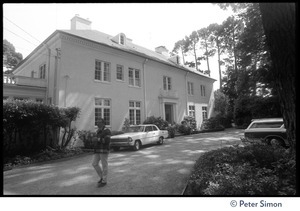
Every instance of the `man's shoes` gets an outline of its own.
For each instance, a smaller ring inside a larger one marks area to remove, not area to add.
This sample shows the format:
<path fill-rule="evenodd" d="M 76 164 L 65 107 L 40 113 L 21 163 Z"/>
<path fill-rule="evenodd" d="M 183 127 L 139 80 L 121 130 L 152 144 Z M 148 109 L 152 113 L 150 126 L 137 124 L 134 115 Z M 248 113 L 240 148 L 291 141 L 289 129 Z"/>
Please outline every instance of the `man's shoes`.
<path fill-rule="evenodd" d="M 98 184 L 98 187 L 103 187 L 108 183 L 104 182 L 106 183 L 101 182 L 103 183 Z"/>
<path fill-rule="evenodd" d="M 98 184 L 102 183 L 103 179 L 101 178 L 98 182 Z"/>

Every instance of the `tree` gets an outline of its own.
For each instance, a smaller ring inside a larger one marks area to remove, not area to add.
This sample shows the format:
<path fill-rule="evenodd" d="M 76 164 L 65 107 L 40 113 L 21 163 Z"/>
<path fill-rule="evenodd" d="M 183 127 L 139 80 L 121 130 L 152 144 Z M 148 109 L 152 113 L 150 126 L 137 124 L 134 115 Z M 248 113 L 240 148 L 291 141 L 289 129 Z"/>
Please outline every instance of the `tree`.
<path fill-rule="evenodd" d="M 179 49 L 182 55 L 183 60 L 183 64 L 185 64 L 185 60 L 184 55 L 185 57 L 184 52 L 184 48 L 185 42 L 184 39 L 180 40 L 176 42 L 172 51 L 172 52 L 177 53 L 178 53 Z"/>
<path fill-rule="evenodd" d="M 8 70 L 4 73 L 8 74 L 12 72 L 13 70 L 17 65 L 23 58 L 22 54 L 15 51 L 15 47 L 9 42 L 5 39 L 3 41 L 3 66 Z"/>
<path fill-rule="evenodd" d="M 280 100 L 285 125 L 287 129 L 288 142 L 292 147 L 292 151 L 295 152 L 296 142 L 296 91 L 295 82 L 296 78 L 295 61 L 295 24 L 296 26 L 295 17 L 295 3 L 259 3 L 262 18 L 262 22 L 267 41 L 270 51 L 272 62 L 274 68 L 272 73 L 275 80 Z"/>
<path fill-rule="evenodd" d="M 201 28 L 201 29 L 197 31 L 201 45 L 204 47 L 204 57 L 203 57 L 207 62 L 207 71 L 209 76 L 210 76 L 210 72 L 209 59 L 209 57 L 215 56 L 214 55 L 216 51 L 213 47 L 211 40 L 209 39 L 210 33 L 210 32 L 206 26 L 205 28 Z"/>
<path fill-rule="evenodd" d="M 199 64 L 198 60 L 199 60 L 197 56 L 197 51 L 198 47 L 197 46 L 199 41 L 199 37 L 197 32 L 195 31 L 194 30 L 190 36 L 186 36 L 185 39 L 184 51 L 185 53 L 189 52 L 194 56 L 195 60 L 195 64 L 196 70 L 199 70 L 198 66 Z M 191 62 L 190 64 L 192 64 Z"/>
<path fill-rule="evenodd" d="M 223 30 L 222 25 L 221 25 L 214 23 L 215 24 L 210 24 L 207 28 L 209 32 L 210 36 L 209 39 L 212 44 L 214 43 L 217 49 L 218 63 L 219 76 L 220 90 L 222 93 L 222 80 L 221 65 L 225 63 L 221 61 L 221 55 L 224 53 L 225 49 L 223 39 L 224 41 Z"/>

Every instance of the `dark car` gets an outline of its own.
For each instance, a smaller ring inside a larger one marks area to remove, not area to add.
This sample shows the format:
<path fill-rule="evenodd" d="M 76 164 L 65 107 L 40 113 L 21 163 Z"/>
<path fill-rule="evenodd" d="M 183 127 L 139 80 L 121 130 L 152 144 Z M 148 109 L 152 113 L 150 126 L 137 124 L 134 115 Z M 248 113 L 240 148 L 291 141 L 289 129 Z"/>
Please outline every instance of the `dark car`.
<path fill-rule="evenodd" d="M 289 145 L 287 138 L 286 129 L 282 118 L 268 118 L 264 119 L 254 119 L 247 128 L 244 132 L 244 141 L 253 142 L 263 142 L 267 144 L 276 145 L 274 144 L 280 145 L 285 147 Z"/>

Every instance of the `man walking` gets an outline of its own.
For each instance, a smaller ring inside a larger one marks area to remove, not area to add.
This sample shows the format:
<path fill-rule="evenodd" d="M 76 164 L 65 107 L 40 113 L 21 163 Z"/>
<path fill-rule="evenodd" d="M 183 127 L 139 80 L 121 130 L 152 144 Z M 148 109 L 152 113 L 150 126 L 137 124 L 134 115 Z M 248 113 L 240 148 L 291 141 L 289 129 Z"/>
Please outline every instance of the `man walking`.
<path fill-rule="evenodd" d="M 93 140 L 95 145 L 94 152 L 93 160 L 92 164 L 98 175 L 100 179 L 97 184 L 98 187 L 102 187 L 106 185 L 107 184 L 108 164 L 108 157 L 110 149 L 110 141 L 111 131 L 107 128 L 105 127 L 105 123 L 104 119 L 100 119 L 98 125 L 97 124 L 98 128 L 97 133 Z M 100 159 L 101 161 L 102 169 L 99 164 Z"/>

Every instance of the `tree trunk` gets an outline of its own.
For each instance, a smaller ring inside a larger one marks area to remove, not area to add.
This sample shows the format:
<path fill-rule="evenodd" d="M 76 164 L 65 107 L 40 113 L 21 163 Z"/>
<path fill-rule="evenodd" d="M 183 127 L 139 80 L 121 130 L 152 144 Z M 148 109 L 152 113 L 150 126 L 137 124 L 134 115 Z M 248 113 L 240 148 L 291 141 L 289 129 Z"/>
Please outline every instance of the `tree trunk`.
<path fill-rule="evenodd" d="M 198 69 L 197 58 L 196 49 L 196 45 L 193 46 L 195 61 L 195 65 L 197 71 Z"/>
<path fill-rule="evenodd" d="M 209 59 L 207 47 L 207 41 L 205 38 L 205 44 L 206 54 L 207 66 L 209 74 L 210 77 L 210 70 L 209 63 Z"/>
<path fill-rule="evenodd" d="M 279 96 L 284 121 L 287 132 L 288 142 L 290 143 L 292 152 L 295 153 L 296 148 L 296 94 L 295 81 L 296 77 L 295 68 L 295 17 L 295 3 L 261 3 L 259 4 L 262 17 L 262 21 L 266 37 L 266 39 L 270 49 L 270 53 L 274 68 L 273 75 Z"/>
<path fill-rule="evenodd" d="M 219 74 L 219 78 L 220 90 L 222 93 L 222 78 L 221 71 L 220 56 L 221 52 L 220 54 L 220 48 L 218 38 L 217 39 L 217 43 L 216 41 L 218 53 L 218 62 Z"/>

